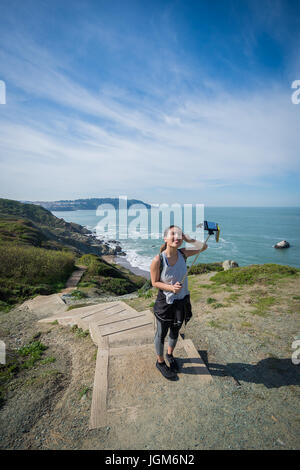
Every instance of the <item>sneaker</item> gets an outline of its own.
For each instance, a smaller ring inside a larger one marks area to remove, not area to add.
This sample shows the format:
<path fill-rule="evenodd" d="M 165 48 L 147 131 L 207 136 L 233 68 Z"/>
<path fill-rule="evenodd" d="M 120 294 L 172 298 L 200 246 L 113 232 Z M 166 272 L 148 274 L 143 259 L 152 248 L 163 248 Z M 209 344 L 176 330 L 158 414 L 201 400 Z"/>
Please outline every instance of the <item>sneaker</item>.
<path fill-rule="evenodd" d="M 172 356 L 174 355 L 169 355 L 167 352 L 166 357 L 170 365 L 170 370 L 174 372 L 178 372 L 179 371 L 179 367 L 178 363 L 174 357 Z"/>
<path fill-rule="evenodd" d="M 172 371 L 170 369 L 165 362 L 161 363 L 160 364 L 157 360 L 156 362 L 156 365 L 157 369 L 161 372 L 164 377 L 171 380 L 176 378 L 176 374 Z"/>

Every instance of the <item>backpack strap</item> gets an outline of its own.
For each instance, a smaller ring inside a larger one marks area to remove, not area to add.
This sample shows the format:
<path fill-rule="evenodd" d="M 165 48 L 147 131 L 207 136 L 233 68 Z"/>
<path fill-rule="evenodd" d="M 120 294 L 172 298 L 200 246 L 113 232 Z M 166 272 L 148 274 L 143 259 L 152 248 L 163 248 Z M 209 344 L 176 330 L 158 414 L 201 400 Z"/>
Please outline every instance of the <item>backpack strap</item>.
<path fill-rule="evenodd" d="M 163 268 L 163 257 L 162 253 L 159 254 L 160 262 L 160 276 Z"/>
<path fill-rule="evenodd" d="M 184 257 L 185 263 L 187 259 L 187 258 L 185 254 L 183 253 L 182 249 L 177 250 L 180 251 L 182 255 Z"/>

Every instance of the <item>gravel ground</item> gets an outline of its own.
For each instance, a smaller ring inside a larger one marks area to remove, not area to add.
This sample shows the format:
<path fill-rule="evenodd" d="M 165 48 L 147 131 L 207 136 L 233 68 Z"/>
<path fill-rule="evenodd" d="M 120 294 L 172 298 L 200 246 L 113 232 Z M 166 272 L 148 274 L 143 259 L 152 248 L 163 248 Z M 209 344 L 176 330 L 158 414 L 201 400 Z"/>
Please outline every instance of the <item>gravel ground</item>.
<path fill-rule="evenodd" d="M 13 352 L 39 332 L 41 341 L 48 346 L 43 357 L 55 357 L 55 362 L 44 364 L 37 363 L 35 367 L 20 372 L 10 383 L 5 403 L 0 412 L 0 449 L 218 449 L 300 449 L 300 426 L 299 407 L 300 367 L 291 362 L 291 343 L 299 333 L 299 280 L 286 280 L 273 287 L 253 286 L 233 289 L 230 293 L 224 289 L 201 289 L 196 282 L 209 285 L 209 275 L 195 276 L 189 287 L 198 294 L 192 294 L 193 316 L 185 331 L 186 337 L 192 339 L 214 378 L 208 386 L 190 373 L 184 350 L 175 349 L 182 366 L 178 381 L 167 382 L 156 369 L 154 348 L 135 355 L 110 358 L 108 402 L 110 421 L 107 427 L 88 431 L 95 366 L 96 348 L 89 336 L 80 337 L 69 328 L 58 325 L 38 324 L 39 315 L 18 307 L 8 313 L 0 313 L 0 336 L 6 343 L 8 352 Z M 255 301 L 266 296 L 275 296 L 276 302 L 262 315 L 253 314 Z M 147 308 L 153 299 L 132 298 L 126 301 L 139 311 Z M 211 304 L 206 301 L 209 297 L 215 299 Z M 214 309 L 217 303 L 223 306 Z"/>

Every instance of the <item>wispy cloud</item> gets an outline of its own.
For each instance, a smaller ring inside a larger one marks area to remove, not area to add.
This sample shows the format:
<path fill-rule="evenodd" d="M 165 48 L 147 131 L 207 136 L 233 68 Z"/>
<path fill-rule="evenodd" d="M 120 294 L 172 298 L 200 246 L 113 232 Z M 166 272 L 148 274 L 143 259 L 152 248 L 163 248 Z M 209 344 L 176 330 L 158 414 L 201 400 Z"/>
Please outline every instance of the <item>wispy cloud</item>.
<path fill-rule="evenodd" d="M 146 62 L 146 70 L 152 70 L 149 78 L 144 71 L 132 79 L 134 85 L 130 86 L 130 78 L 99 82 L 99 87 L 91 86 L 71 59 L 65 62 L 65 53 L 60 54 L 40 45 L 24 32 L 16 32 L 14 44 L 4 33 L 0 55 L 3 74 L 7 83 L 7 105 L 0 110 L 0 149 L 2 173 L 6 179 L 2 185 L 3 196 L 34 199 L 95 195 L 108 195 L 122 193 L 142 198 L 149 195 L 154 188 L 165 188 L 152 195 L 152 203 L 168 192 L 176 197 L 176 191 L 222 188 L 229 188 L 241 183 L 258 186 L 265 177 L 279 177 L 299 171 L 298 145 L 299 109 L 290 103 L 290 90 L 279 84 L 260 82 L 260 88 L 240 91 L 223 87 L 221 78 L 211 77 L 204 68 L 195 83 L 196 72 L 172 50 L 165 45 L 156 56 L 151 46 L 138 44 L 134 53 L 137 58 L 146 50 L 150 54 Z M 122 53 L 122 34 L 107 28 L 99 29 L 95 23 L 89 26 L 83 22 L 83 49 L 93 37 L 118 53 Z M 127 37 L 127 43 L 134 44 L 136 36 Z M 139 67 L 136 61 L 130 70 L 137 71 Z M 160 70 L 165 59 L 162 82 Z M 171 42 L 176 44 L 177 38 L 175 32 Z M 185 77 L 190 85 L 181 84 Z"/>

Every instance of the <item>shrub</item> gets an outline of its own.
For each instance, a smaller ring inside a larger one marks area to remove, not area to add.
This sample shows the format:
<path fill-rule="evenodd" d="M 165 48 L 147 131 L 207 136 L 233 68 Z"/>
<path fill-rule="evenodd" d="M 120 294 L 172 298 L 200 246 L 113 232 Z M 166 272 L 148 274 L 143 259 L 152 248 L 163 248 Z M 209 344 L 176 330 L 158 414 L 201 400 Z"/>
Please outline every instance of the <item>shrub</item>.
<path fill-rule="evenodd" d="M 122 295 L 127 293 L 132 292 L 135 290 L 135 286 L 132 285 L 132 283 L 125 279 L 115 278 L 107 278 L 102 281 L 101 285 L 101 289 L 105 291 L 106 292 L 110 292 L 117 295 Z"/>
<path fill-rule="evenodd" d="M 111 267 L 101 262 L 98 263 L 97 274 L 102 276 L 107 277 L 123 278 L 123 276 L 118 269 Z"/>
<path fill-rule="evenodd" d="M 209 272 L 219 271 L 223 271 L 222 263 L 201 263 L 191 267 L 189 274 L 201 274 Z"/>
<path fill-rule="evenodd" d="M 74 266 L 74 254 L 63 251 L 51 251 L 46 249 L 29 246 L 20 246 L 9 243 L 2 243 L 0 246 L 0 301 L 10 304 L 14 304 L 31 296 L 39 294 L 45 295 L 52 294 L 64 286 L 65 282 L 73 270 Z"/>
<path fill-rule="evenodd" d="M 86 266 L 90 266 L 90 264 L 97 262 L 99 259 L 100 258 L 96 255 L 92 254 L 86 254 L 82 256 L 81 256 L 77 261 L 78 264 Z"/>
<path fill-rule="evenodd" d="M 65 281 L 74 269 L 74 255 L 65 251 L 55 251 L 29 246 L 21 246 L 8 244 L 0 244 L 0 278 L 11 279 L 15 281 L 26 281 L 26 284 L 36 285 L 39 284 L 51 284 L 60 281 Z"/>
<path fill-rule="evenodd" d="M 138 296 L 140 297 L 147 298 L 151 298 L 153 294 L 152 285 L 151 281 L 149 280 L 147 280 L 139 290 L 138 288 Z"/>
<path fill-rule="evenodd" d="M 48 348 L 47 347 L 39 341 L 32 341 L 26 345 L 20 348 L 19 347 L 18 353 L 20 356 L 28 358 L 21 364 L 21 368 L 28 368 L 33 366 L 36 362 L 36 361 L 40 360 L 44 350 Z"/>
<path fill-rule="evenodd" d="M 89 335 L 89 330 L 83 330 L 83 329 L 78 327 L 78 325 L 74 325 L 71 327 L 71 331 L 78 337 L 85 337 Z"/>
<path fill-rule="evenodd" d="M 83 292 L 79 290 L 76 290 L 72 292 L 71 295 L 73 297 L 76 299 L 82 299 L 87 297 L 87 295 Z"/>

